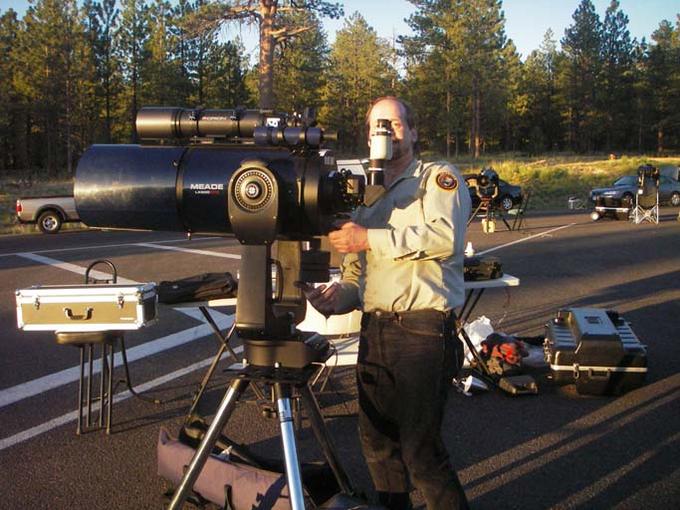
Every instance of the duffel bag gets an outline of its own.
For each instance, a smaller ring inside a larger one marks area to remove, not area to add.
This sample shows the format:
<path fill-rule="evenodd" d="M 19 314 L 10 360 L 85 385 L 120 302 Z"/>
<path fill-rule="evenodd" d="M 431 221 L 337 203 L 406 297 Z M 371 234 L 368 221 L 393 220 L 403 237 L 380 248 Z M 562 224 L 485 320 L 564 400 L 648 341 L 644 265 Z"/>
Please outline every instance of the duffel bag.
<path fill-rule="evenodd" d="M 289 510 L 291 506 L 285 474 L 269 471 L 210 455 L 206 461 L 193 487 L 193 492 L 205 500 L 230 510 Z M 170 482 L 176 487 L 180 482 L 195 453 L 194 449 L 171 437 L 165 429 L 161 427 L 157 447 L 158 475 Z M 305 507 L 314 508 L 313 504 L 310 500 L 305 503 Z M 305 493 L 305 499 L 310 497 Z"/>

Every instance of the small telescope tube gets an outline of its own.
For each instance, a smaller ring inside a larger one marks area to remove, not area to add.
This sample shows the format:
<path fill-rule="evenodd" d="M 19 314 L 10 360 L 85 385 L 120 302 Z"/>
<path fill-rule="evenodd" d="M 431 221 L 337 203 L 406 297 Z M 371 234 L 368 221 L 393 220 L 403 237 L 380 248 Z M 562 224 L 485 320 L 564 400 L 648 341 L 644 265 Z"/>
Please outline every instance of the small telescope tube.
<path fill-rule="evenodd" d="M 285 115 L 257 110 L 223 109 L 188 109 L 177 107 L 145 107 L 138 112 L 136 120 L 136 128 L 139 139 L 144 140 L 178 140 L 196 137 L 209 137 L 235 139 L 240 138 L 252 138 L 257 127 L 265 126 L 276 126 L 285 124 Z"/>
<path fill-rule="evenodd" d="M 384 173 L 385 161 L 392 159 L 392 138 L 391 121 L 387 119 L 378 119 L 376 130 L 371 136 L 369 167 L 367 174 L 369 185 L 383 185 L 384 181 Z"/>

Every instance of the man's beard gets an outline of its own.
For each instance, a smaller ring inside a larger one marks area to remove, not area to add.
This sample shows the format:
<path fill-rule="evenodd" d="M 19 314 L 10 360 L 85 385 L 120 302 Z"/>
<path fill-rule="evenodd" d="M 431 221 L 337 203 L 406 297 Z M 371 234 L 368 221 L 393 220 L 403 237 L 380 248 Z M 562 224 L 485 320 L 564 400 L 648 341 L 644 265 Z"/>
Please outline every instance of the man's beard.
<path fill-rule="evenodd" d="M 393 140 L 392 149 L 392 159 L 395 160 L 399 159 L 407 153 L 407 149 L 404 144 L 402 140 Z"/>

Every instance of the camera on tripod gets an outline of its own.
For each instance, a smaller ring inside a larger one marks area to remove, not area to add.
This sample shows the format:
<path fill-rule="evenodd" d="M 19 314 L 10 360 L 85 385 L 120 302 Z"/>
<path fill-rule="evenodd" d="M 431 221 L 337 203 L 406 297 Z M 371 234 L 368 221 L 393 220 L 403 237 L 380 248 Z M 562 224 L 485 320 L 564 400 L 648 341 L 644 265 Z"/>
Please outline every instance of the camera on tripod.
<path fill-rule="evenodd" d="M 660 173 L 658 168 L 651 165 L 643 165 L 637 168 L 637 186 L 639 195 L 643 195 L 648 189 L 656 187 L 658 189 L 660 177 Z"/>
<path fill-rule="evenodd" d="M 499 194 L 499 177 L 496 171 L 489 167 L 483 169 L 477 177 L 476 179 L 478 192 L 481 198 L 485 198 L 489 199 L 494 198 Z"/>

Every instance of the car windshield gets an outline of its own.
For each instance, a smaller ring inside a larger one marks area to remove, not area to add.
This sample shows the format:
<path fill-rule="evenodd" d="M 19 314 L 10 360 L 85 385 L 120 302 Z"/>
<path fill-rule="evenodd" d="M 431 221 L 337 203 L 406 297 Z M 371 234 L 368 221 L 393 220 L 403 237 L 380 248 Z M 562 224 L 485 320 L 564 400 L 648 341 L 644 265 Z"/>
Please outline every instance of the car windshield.
<path fill-rule="evenodd" d="M 636 183 L 636 177 L 634 176 L 624 176 L 614 181 L 614 186 L 622 186 L 635 185 Z"/>

